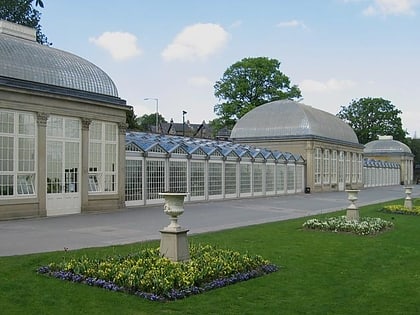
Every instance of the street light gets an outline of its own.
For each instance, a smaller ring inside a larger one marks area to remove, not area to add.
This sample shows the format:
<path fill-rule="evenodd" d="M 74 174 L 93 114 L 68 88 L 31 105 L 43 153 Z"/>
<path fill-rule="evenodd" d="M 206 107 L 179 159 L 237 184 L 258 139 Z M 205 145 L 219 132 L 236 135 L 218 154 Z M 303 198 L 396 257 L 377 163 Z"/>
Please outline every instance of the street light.
<path fill-rule="evenodd" d="M 156 120 L 156 133 L 158 133 L 158 122 L 159 124 L 158 117 L 159 113 L 158 109 L 158 105 L 159 101 L 158 98 L 144 98 L 144 100 L 154 100 L 156 103 L 156 118 L 155 116 Z"/>
<path fill-rule="evenodd" d="M 185 137 L 185 114 L 186 114 L 188 113 L 184 110 L 182 111 L 183 119 L 183 137 Z"/>

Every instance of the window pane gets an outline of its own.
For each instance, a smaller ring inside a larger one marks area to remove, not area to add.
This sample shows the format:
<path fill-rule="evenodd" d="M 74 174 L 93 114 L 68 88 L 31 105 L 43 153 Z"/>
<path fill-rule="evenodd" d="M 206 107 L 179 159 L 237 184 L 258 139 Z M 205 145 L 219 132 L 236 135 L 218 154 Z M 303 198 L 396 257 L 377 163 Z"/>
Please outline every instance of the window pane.
<path fill-rule="evenodd" d="M 90 139 L 97 140 L 101 140 L 102 138 L 102 123 L 95 121 L 93 121 L 90 125 L 89 129 L 89 133 Z"/>
<path fill-rule="evenodd" d="M 27 172 L 31 171 L 32 173 L 35 169 L 35 139 L 33 138 L 19 138 L 18 145 L 18 170 L 20 171 Z"/>
<path fill-rule="evenodd" d="M 240 193 L 250 193 L 251 191 L 251 164 L 241 164 L 240 167 Z"/>
<path fill-rule="evenodd" d="M 12 113 L 4 112 L 0 112 L 0 133 L 14 133 L 14 114 Z"/>
<path fill-rule="evenodd" d="M 192 197 L 199 196 L 204 196 L 204 179 L 205 181 L 204 163 L 202 162 L 191 162 L 191 191 L 190 193 Z"/>
<path fill-rule="evenodd" d="M 18 133 L 22 135 L 34 135 L 35 133 L 35 120 L 34 115 L 30 114 L 19 114 L 19 131 Z"/>
<path fill-rule="evenodd" d="M 17 177 L 17 193 L 20 195 L 27 195 L 34 194 L 34 175 L 20 175 L 18 176 Z"/>
<path fill-rule="evenodd" d="M 116 141 L 117 139 L 117 128 L 115 124 L 105 124 L 105 140 L 108 141 Z"/>
<path fill-rule="evenodd" d="M 228 194 L 236 194 L 236 163 L 226 163 L 225 166 L 225 193 Z"/>
<path fill-rule="evenodd" d="M 209 186 L 208 187 L 208 191 L 209 195 L 221 195 L 222 193 L 222 164 L 220 163 L 209 163 L 209 167 L 208 182 Z"/>
<path fill-rule="evenodd" d="M 14 141 L 13 137 L 0 136 L 0 171 L 2 172 L 13 171 L 13 163 L 14 149 L 13 145 Z"/>
<path fill-rule="evenodd" d="M 173 192 L 187 192 L 187 161 L 170 161 L 169 166 L 169 190 Z"/>
<path fill-rule="evenodd" d="M 79 139 L 80 135 L 80 123 L 78 119 L 66 119 L 65 122 L 65 136 L 66 138 Z"/>
<path fill-rule="evenodd" d="M 147 164 L 147 190 L 148 192 L 147 199 L 160 199 L 163 198 L 157 194 L 165 191 L 164 180 L 165 182 L 165 172 L 164 161 L 159 160 L 148 160 L 146 166 Z"/>
<path fill-rule="evenodd" d="M 59 117 L 57 117 L 51 116 L 53 117 L 49 117 L 47 123 L 47 135 L 51 137 L 63 137 L 63 118 Z"/>
<path fill-rule="evenodd" d="M 126 180 L 125 191 L 126 201 L 139 200 L 143 200 L 142 193 L 142 160 L 126 160 Z"/>
<path fill-rule="evenodd" d="M 263 168 L 263 164 L 258 163 L 254 163 L 253 171 L 254 187 L 254 192 L 260 193 L 261 191 L 262 193 L 262 182 Z"/>
<path fill-rule="evenodd" d="M 0 175 L 0 196 L 9 196 L 13 195 L 13 188 L 14 184 L 13 179 L 13 175 Z"/>

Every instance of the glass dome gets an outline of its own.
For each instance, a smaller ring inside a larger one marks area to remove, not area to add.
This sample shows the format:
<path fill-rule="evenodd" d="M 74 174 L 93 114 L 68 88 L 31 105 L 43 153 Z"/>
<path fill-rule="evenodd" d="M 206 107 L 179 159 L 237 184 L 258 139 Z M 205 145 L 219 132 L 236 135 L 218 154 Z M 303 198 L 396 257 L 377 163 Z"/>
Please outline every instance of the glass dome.
<path fill-rule="evenodd" d="M 46 46 L 24 37 L 2 30 L 0 32 L 0 54 L 1 58 L 0 69 L 0 76 L 10 78 L 39 83 L 111 96 L 118 97 L 118 92 L 116 86 L 107 74 L 102 70 L 90 62 L 82 58 L 67 52 Z M 3 25 L 10 26 L 11 23 L 13 28 L 23 27 L 9 22 L 1 21 Z"/>
<path fill-rule="evenodd" d="M 288 100 L 281 100 L 268 103 L 255 108 L 238 120 L 231 133 L 231 139 L 235 140 L 246 139 L 263 139 L 312 138 L 318 138 L 336 140 L 347 143 L 359 144 L 357 137 L 352 128 L 339 118 L 331 114 L 300 103 Z"/>
<path fill-rule="evenodd" d="M 378 140 L 371 141 L 365 145 L 364 154 L 386 154 L 393 153 L 408 154 L 412 154 L 411 149 L 406 145 L 400 141 L 394 140 L 392 136 L 380 136 Z"/>

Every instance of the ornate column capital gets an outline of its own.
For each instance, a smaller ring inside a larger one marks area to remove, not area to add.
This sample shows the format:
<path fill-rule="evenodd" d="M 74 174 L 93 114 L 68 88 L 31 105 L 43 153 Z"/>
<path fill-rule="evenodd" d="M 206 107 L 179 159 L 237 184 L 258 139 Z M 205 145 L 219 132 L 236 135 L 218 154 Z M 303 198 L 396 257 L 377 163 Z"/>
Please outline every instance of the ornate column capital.
<path fill-rule="evenodd" d="M 48 118 L 49 118 L 49 114 L 48 113 L 38 112 L 37 113 L 37 124 L 40 126 L 46 127 Z"/>
<path fill-rule="evenodd" d="M 119 133 L 121 134 L 124 134 L 125 136 L 126 131 L 128 126 L 126 122 L 121 122 L 119 123 L 118 124 Z"/>
<path fill-rule="evenodd" d="M 89 130 L 89 127 L 92 121 L 92 119 L 86 118 L 81 118 L 82 126 L 82 130 Z"/>

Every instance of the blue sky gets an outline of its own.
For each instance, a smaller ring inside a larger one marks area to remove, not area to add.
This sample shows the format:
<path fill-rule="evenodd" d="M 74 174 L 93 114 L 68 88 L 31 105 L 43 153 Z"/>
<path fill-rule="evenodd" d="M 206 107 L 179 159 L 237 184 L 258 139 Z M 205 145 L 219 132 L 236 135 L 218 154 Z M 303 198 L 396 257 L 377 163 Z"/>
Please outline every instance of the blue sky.
<path fill-rule="evenodd" d="M 302 90 L 303 103 L 334 114 L 353 100 L 365 97 L 381 97 L 390 101 L 403 112 L 402 117 L 403 127 L 413 136 L 420 137 L 420 109 L 419 105 L 420 71 L 420 0 L 228 0 L 196 1 L 190 0 L 123 0 L 119 1 L 101 0 L 45 0 L 41 18 L 43 31 L 56 48 L 68 51 L 89 60 L 107 72 L 117 85 L 119 96 L 133 106 L 137 116 L 156 112 L 156 102 L 144 98 L 159 98 L 159 111 L 167 120 L 182 121 L 182 110 L 188 111 L 185 118 L 195 123 L 216 119 L 213 108 L 218 101 L 214 96 L 214 84 L 229 66 L 246 57 L 269 57 L 281 61 L 280 70 Z"/>

